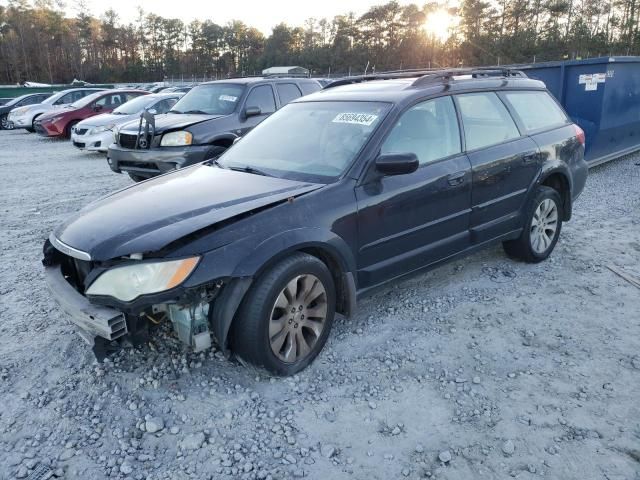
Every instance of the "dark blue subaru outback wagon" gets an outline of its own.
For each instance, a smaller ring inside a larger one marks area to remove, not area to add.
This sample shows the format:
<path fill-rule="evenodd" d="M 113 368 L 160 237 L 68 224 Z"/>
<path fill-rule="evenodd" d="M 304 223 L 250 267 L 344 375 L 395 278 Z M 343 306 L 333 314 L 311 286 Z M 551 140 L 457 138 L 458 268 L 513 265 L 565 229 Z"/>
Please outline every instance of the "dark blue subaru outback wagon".
<path fill-rule="evenodd" d="M 573 202 L 585 186 L 584 133 L 571 121 L 541 83 L 513 70 L 482 69 L 401 73 L 349 78 L 329 84 L 324 90 L 291 103 L 272 115 L 216 160 L 211 160 L 128 187 L 89 204 L 57 228 L 45 243 L 44 262 L 50 290 L 100 358 L 109 344 L 127 337 L 139 342 L 146 338 L 149 322 L 171 322 L 179 338 L 198 351 L 210 347 L 213 338 L 224 350 L 278 374 L 290 375 L 306 367 L 324 347 L 336 313 L 353 314 L 357 298 L 382 284 L 469 253 L 494 242 L 501 242 L 509 256 L 529 262 L 541 262 L 553 252 L 563 223 L 571 218 Z"/>

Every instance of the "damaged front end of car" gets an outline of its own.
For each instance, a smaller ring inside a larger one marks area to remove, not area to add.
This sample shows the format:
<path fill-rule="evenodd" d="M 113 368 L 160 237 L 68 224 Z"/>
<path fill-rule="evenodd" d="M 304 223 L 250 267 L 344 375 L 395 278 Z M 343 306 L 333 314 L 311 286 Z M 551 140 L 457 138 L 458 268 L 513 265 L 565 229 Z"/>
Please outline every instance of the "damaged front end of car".
<path fill-rule="evenodd" d="M 142 254 L 135 254 L 112 261 L 93 261 L 89 254 L 64 244 L 52 234 L 43 248 L 46 281 L 53 296 L 74 325 L 79 336 L 90 345 L 98 361 L 102 361 L 124 341 L 139 345 L 149 340 L 149 325 L 170 321 L 177 338 L 196 352 L 212 347 L 212 335 L 226 354 L 225 340 L 234 315 L 242 297 L 250 285 L 251 278 L 223 278 L 196 286 L 185 286 L 184 283 L 198 265 L 200 257 L 189 257 L 181 259 L 144 258 Z"/>

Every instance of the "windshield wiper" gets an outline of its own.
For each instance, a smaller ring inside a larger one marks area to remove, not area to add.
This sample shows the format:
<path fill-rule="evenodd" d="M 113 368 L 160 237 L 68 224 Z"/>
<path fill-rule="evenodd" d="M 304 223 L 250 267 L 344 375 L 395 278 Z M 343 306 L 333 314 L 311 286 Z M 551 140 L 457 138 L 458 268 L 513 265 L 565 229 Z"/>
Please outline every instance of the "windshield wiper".
<path fill-rule="evenodd" d="M 181 113 L 190 114 L 208 114 L 207 112 L 200 110 L 189 110 Z"/>
<path fill-rule="evenodd" d="M 247 173 L 260 175 L 265 176 L 273 176 L 261 170 L 247 165 L 248 166 L 236 167 L 227 167 L 230 169 L 236 171 L 241 171 Z"/>

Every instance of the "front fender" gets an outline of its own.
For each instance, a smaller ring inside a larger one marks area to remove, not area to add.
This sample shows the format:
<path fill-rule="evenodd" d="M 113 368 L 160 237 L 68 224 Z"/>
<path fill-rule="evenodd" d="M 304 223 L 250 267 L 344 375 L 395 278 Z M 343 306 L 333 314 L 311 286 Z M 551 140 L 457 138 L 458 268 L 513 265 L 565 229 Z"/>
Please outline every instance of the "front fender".
<path fill-rule="evenodd" d="M 340 266 L 345 298 L 345 312 L 348 316 L 355 308 L 356 287 L 354 282 L 356 265 L 355 260 L 346 242 L 333 232 L 318 228 L 306 227 L 278 233 L 257 244 L 253 244 L 253 249 L 242 254 L 241 245 L 228 245 L 212 252 L 217 252 L 220 261 L 216 275 L 227 273 L 230 277 L 221 295 L 215 302 L 210 319 L 215 337 L 225 354 L 229 354 L 227 338 L 233 320 L 242 300 L 256 277 L 271 265 L 295 251 L 313 249 L 322 250 L 324 254 L 328 254 Z M 233 253 L 232 255 L 242 259 L 230 273 L 228 263 L 221 260 L 230 258 L 224 252 Z M 241 241 L 245 248 L 249 245 Z M 222 268 L 224 262 L 227 268 Z"/>
<path fill-rule="evenodd" d="M 240 262 L 233 273 L 234 277 L 256 276 L 270 265 L 294 251 L 313 248 L 321 249 L 332 256 L 339 264 L 342 272 L 356 272 L 356 263 L 351 250 L 343 239 L 332 231 L 314 227 L 304 227 L 281 232 L 266 239 L 255 247 L 256 248 Z"/>

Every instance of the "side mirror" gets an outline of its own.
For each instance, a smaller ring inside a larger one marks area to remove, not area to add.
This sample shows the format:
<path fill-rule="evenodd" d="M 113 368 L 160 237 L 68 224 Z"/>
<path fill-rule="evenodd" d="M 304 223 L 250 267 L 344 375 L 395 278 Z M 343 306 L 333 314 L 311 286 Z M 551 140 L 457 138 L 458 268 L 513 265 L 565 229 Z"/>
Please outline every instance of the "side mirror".
<path fill-rule="evenodd" d="M 103 108 L 103 106 L 98 104 L 99 105 L 94 105 L 93 110 L 96 112 L 98 112 L 102 110 Z"/>
<path fill-rule="evenodd" d="M 150 109 L 148 109 L 148 112 L 153 115 L 156 115 L 158 113 L 156 109 L 154 108 Z"/>
<path fill-rule="evenodd" d="M 419 168 L 419 162 L 417 156 L 413 153 L 398 153 L 396 154 L 388 154 L 380 155 L 375 161 L 375 166 L 377 171 L 385 175 L 399 175 L 413 173 Z"/>
<path fill-rule="evenodd" d="M 249 117 L 261 115 L 261 113 L 262 113 L 260 108 L 256 106 L 248 106 L 250 107 L 246 107 L 244 112 L 245 118 L 249 118 Z"/>

